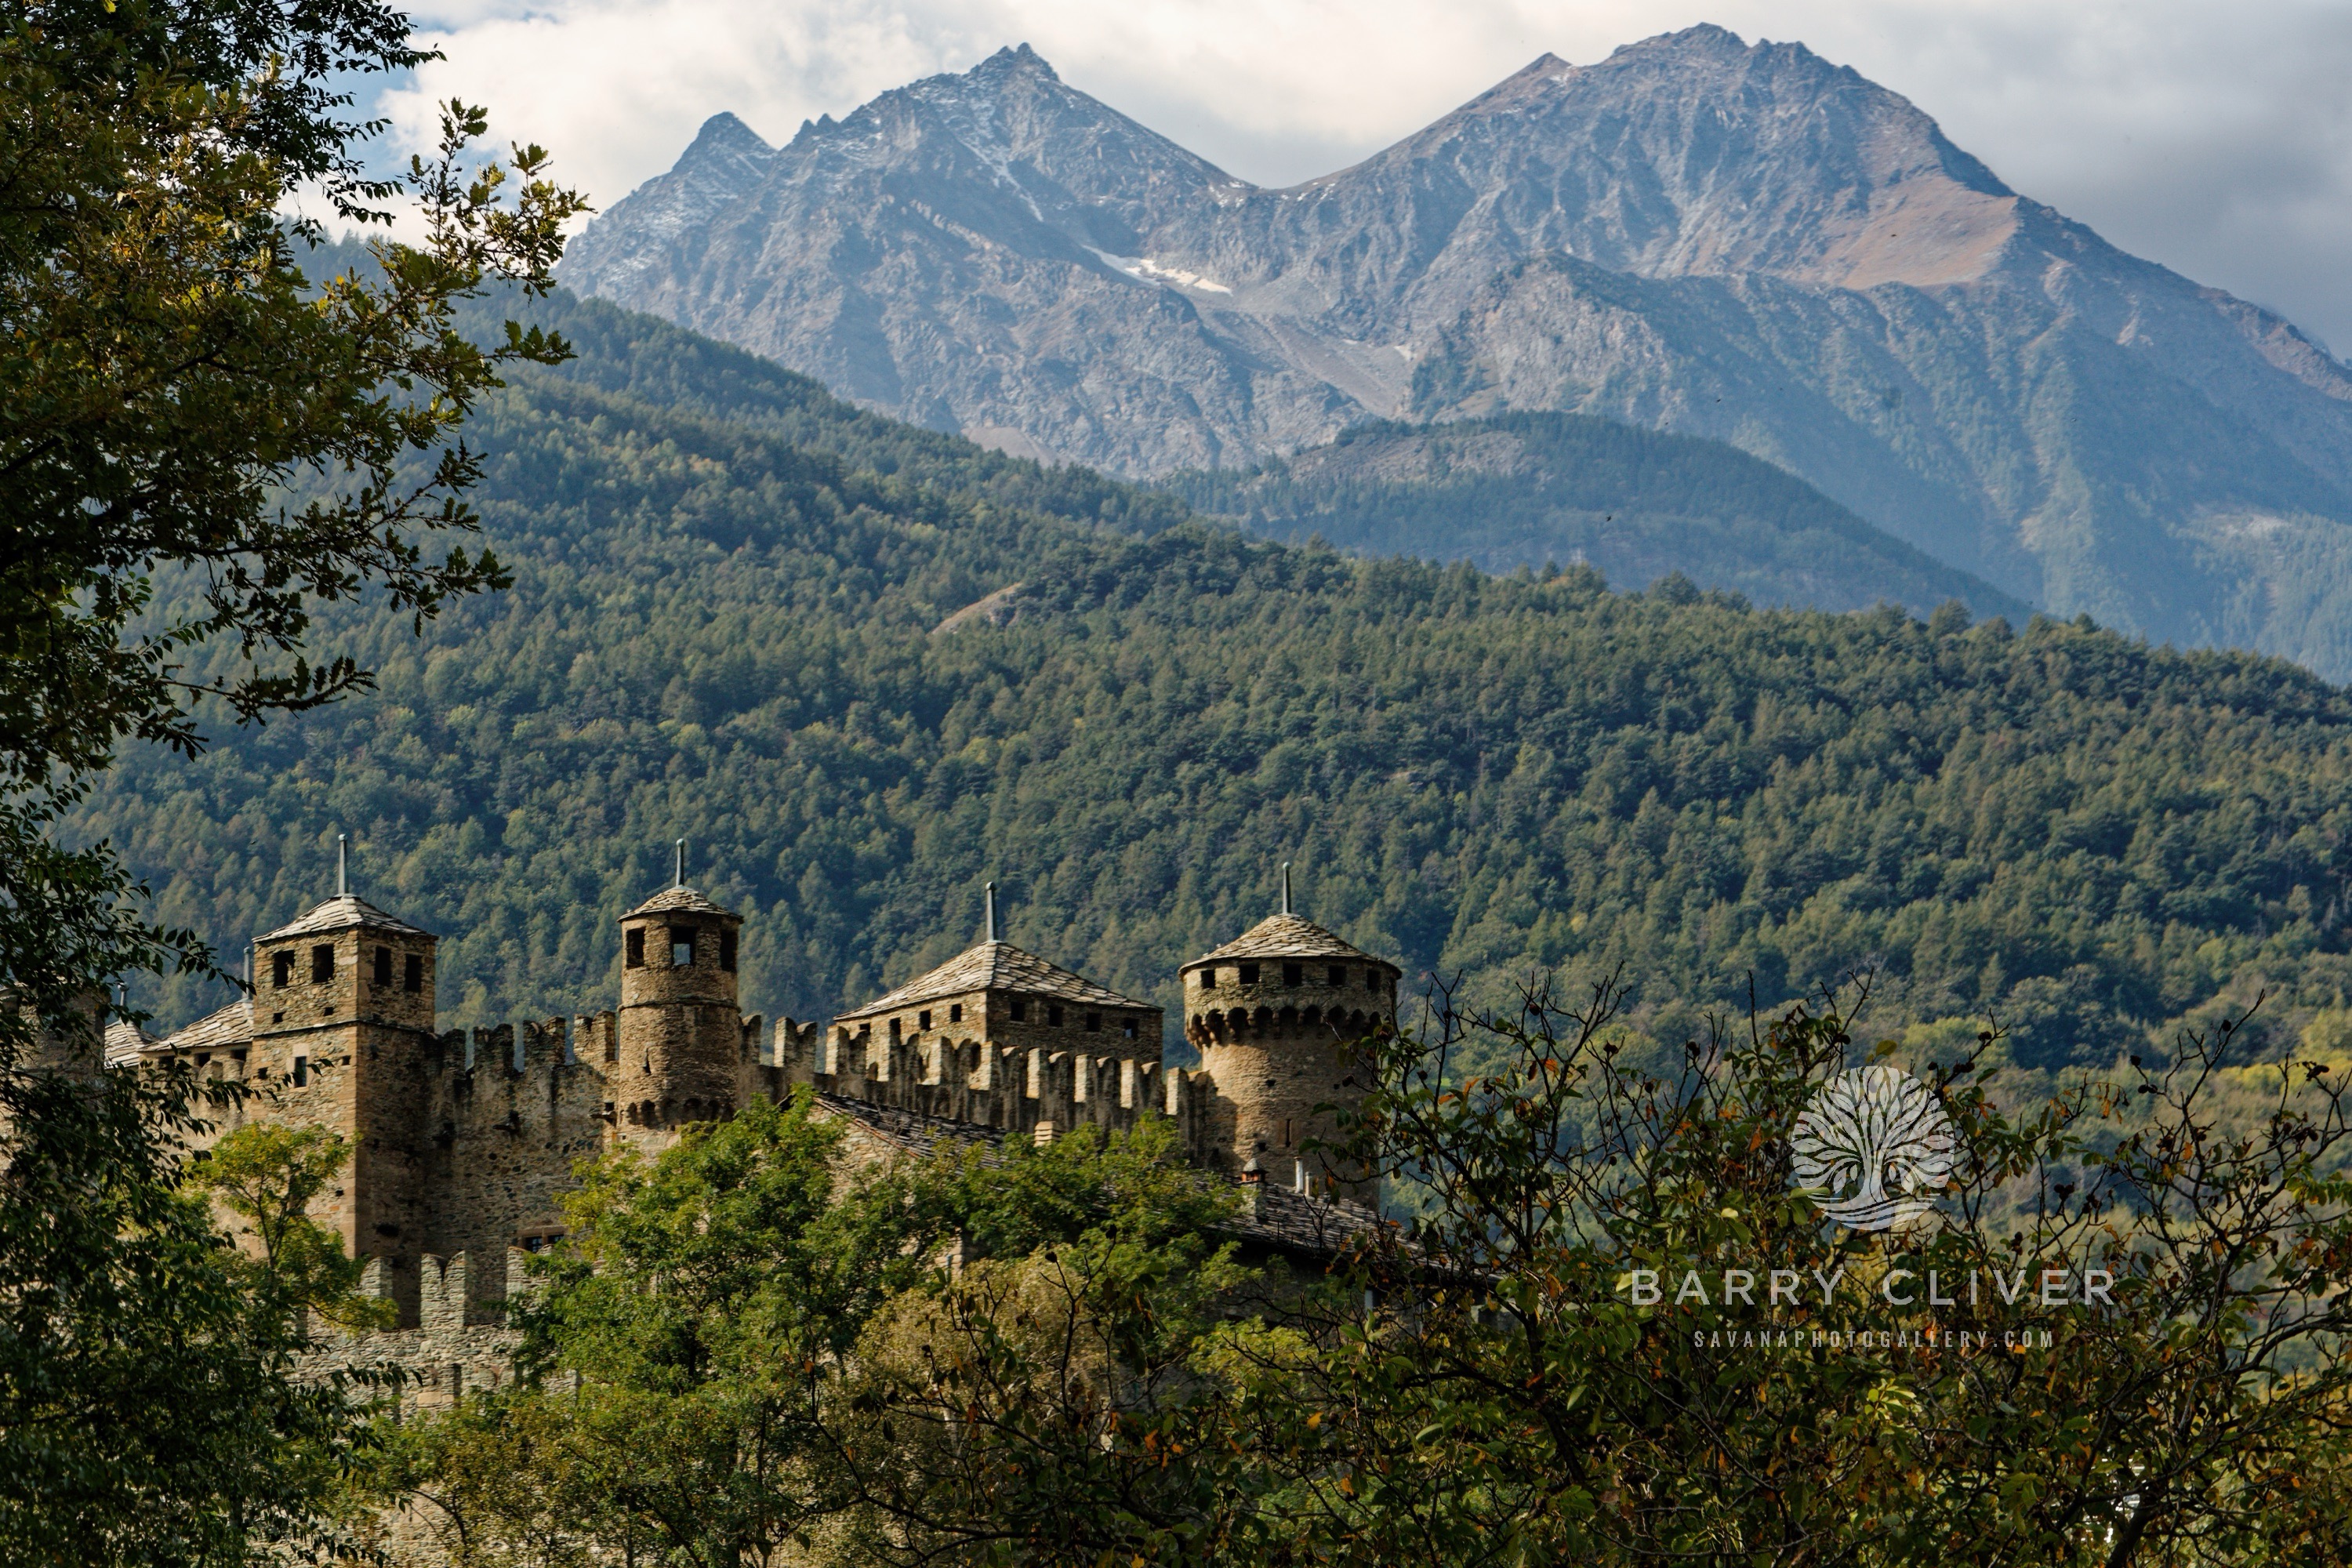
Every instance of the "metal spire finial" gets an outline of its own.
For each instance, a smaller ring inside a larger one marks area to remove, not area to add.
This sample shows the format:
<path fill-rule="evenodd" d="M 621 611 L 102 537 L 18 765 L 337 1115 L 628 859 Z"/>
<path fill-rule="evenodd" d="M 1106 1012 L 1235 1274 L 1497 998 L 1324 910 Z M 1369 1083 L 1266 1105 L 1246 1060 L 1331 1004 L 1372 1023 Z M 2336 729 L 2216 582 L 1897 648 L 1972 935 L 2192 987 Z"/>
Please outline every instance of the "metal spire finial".
<path fill-rule="evenodd" d="M 339 898 L 348 896 L 347 855 L 347 835 L 338 834 L 338 866 L 337 894 Z"/>
<path fill-rule="evenodd" d="M 676 857 L 674 880 L 674 887 L 684 887 L 684 873 L 685 869 L 687 841 L 682 837 L 676 840 Z"/>
<path fill-rule="evenodd" d="M 984 911 L 985 939 L 990 944 L 998 942 L 994 884 L 992 879 L 984 885 Z"/>
<path fill-rule="evenodd" d="M 1291 863 L 1286 861 L 1281 864 L 1281 914 L 1287 916 L 1291 914 L 1291 880 L 1290 876 Z"/>

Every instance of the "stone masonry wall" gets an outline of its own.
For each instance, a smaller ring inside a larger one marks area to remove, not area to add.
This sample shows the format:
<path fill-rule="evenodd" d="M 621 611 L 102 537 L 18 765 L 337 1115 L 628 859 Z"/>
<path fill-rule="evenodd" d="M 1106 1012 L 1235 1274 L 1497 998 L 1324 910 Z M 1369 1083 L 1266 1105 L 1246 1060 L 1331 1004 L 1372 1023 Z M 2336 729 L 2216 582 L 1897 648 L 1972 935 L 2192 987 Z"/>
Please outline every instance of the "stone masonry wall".
<path fill-rule="evenodd" d="M 1089 1037 L 1109 1047 L 1114 1037 L 1061 1032 L 1055 1037 L 1065 1047 L 1010 1045 L 946 1030 L 929 1037 L 856 1035 L 784 1018 L 777 1023 L 772 1066 L 779 1093 L 804 1084 L 823 1093 L 992 1128 L 1054 1135 L 1087 1124 L 1108 1131 L 1129 1129 L 1149 1113 L 1175 1118 L 1180 1136 L 1190 1149 L 1205 1086 L 1198 1074 L 1162 1068 L 1154 1039 L 1148 1056 L 1067 1048 Z"/>

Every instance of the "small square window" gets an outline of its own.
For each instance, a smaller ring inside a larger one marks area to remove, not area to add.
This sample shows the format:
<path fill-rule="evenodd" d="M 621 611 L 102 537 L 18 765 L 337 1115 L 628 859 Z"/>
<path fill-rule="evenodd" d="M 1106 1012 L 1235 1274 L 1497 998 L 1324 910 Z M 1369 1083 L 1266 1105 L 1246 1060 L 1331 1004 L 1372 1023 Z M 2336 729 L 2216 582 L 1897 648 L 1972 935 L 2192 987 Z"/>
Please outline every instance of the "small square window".
<path fill-rule="evenodd" d="M 1297 987 L 1303 984 L 1303 965 L 1297 963 L 1286 963 L 1283 966 L 1284 985 L 1291 987 Z"/>
<path fill-rule="evenodd" d="M 334 973 L 334 948 L 328 943 L 312 947 L 310 956 L 310 979 L 313 984 L 323 984 L 332 980 Z"/>
<path fill-rule="evenodd" d="M 1133 1018 L 1129 1018 L 1123 1021 L 1123 1030 L 1124 1037 L 1132 1041 L 1138 1037 L 1139 1028 L 1139 1022 Z"/>
<path fill-rule="evenodd" d="M 949 1014 L 949 1022 L 953 1023 L 961 1023 L 963 1016 L 963 1010 L 961 1004 L 954 1004 L 950 1005 Z"/>
<path fill-rule="evenodd" d="M 1217 972 L 1214 966 L 1207 966 L 1199 972 L 1199 988 L 1204 991 L 1216 989 Z"/>
<path fill-rule="evenodd" d="M 1064 1025 L 1063 1009 L 1059 1005 L 1049 1005 L 1048 1015 L 1048 1026 L 1054 1027 L 1059 1027 Z"/>
<path fill-rule="evenodd" d="M 380 945 L 374 948 L 373 964 L 373 984 L 378 986 L 389 987 L 393 978 L 392 952 L 388 947 Z"/>
<path fill-rule="evenodd" d="M 626 967 L 643 967 L 645 963 L 646 942 L 644 928 L 629 930 L 626 934 L 625 963 Z"/>
<path fill-rule="evenodd" d="M 695 961 L 695 933 L 692 928 L 672 928 L 669 931 L 670 963 L 673 968 L 691 967 Z"/>
<path fill-rule="evenodd" d="M 1102 1027 L 1102 1016 L 1097 1012 L 1089 1012 L 1085 1015 L 1085 1029 L 1088 1032 L 1100 1032 Z"/>
<path fill-rule="evenodd" d="M 273 984 L 275 988 L 283 989 L 291 984 L 296 955 L 289 950 L 278 952 L 272 955 L 272 968 Z"/>
<path fill-rule="evenodd" d="M 1026 1021 L 1027 1012 L 1025 998 L 1014 997 L 1009 1000 L 1009 1010 L 1011 1018 L 1017 1023 Z"/>
<path fill-rule="evenodd" d="M 919 1012 L 917 1025 L 918 1032 L 929 1032 L 932 1026 L 932 1015 L 929 1010 Z"/>
<path fill-rule="evenodd" d="M 412 953 L 405 955 L 403 980 L 403 991 L 409 994 L 420 994 L 423 987 L 423 963 L 421 954 Z"/>
<path fill-rule="evenodd" d="M 1239 966 L 1238 983 L 1245 987 L 1259 984 L 1259 965 L 1253 963 L 1244 963 Z"/>

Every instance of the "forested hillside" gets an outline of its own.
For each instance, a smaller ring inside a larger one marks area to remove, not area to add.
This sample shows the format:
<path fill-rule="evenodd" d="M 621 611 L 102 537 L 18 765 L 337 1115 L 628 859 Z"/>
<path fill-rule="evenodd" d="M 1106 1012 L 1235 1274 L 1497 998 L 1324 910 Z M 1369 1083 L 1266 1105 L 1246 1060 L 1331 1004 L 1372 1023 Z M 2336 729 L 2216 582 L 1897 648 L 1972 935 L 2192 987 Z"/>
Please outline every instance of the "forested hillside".
<path fill-rule="evenodd" d="M 1374 422 L 1346 431 L 1335 442 L 1250 469 L 1189 470 L 1162 481 L 1202 511 L 1230 517 L 1255 532 L 1297 543 L 1315 536 L 1350 552 L 1468 561 L 1490 572 L 1586 563 L 1615 586 L 1641 587 L 1679 572 L 1701 586 L 1737 592 L 1761 605 L 1844 610 L 1897 602 L 1923 615 L 1956 597 L 1981 615 L 2027 615 L 2030 606 L 1870 525 L 1804 482 L 1721 441 L 1664 434 L 1591 416 L 1523 413 L 1427 426 Z"/>
<path fill-rule="evenodd" d="M 344 615 L 327 637 L 383 670 L 380 693 L 225 741 L 197 764 L 131 755 L 81 816 L 149 875 L 163 913 L 230 949 L 331 889 L 334 833 L 352 834 L 357 890 L 442 934 L 443 1016 L 458 1024 L 610 1005 L 618 976 L 614 917 L 667 879 L 671 838 L 691 840 L 695 881 L 743 912 L 746 1005 L 809 1018 L 908 976 L 973 940 L 982 879 L 999 882 L 1013 941 L 1171 1005 L 1174 966 L 1270 910 L 1278 863 L 1294 860 L 1301 908 L 1418 974 L 1462 975 L 1488 996 L 1538 967 L 1579 980 L 1624 967 L 1654 1029 L 1678 1032 L 1706 1005 L 1778 999 L 1864 965 L 1882 973 L 1876 1022 L 1890 1028 L 1996 1009 L 2032 1061 L 2105 1056 L 2150 1027 L 2269 985 L 2282 1027 L 2343 1002 L 2352 794 L 2352 700 L 2302 670 L 2258 657 L 2154 650 L 2084 625 L 1763 611 L 1682 584 L 1616 595 L 1586 571 L 1515 577 L 1276 545 L 1186 521 L 1173 503 L 1082 474 L 1049 471 L 845 408 L 805 383 L 620 311 L 561 304 L 580 363 L 517 377 L 479 422 L 488 533 L 517 583 L 411 637 L 404 619 Z M 222 1000 L 185 981 L 154 1001 L 169 1023 Z M 1001 616 L 936 630 L 955 611 L 1017 583 Z"/>

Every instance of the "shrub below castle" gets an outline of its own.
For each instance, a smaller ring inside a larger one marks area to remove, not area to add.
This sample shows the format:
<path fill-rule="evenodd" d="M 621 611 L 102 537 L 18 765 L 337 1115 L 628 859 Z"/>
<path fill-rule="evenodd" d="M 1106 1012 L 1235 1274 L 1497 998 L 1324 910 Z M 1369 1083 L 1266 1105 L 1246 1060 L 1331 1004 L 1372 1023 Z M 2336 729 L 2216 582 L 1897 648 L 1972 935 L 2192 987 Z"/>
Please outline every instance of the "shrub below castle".
<path fill-rule="evenodd" d="M 761 1108 L 643 1164 L 608 1160 L 576 1199 L 572 1248 L 542 1266 L 544 1295 L 522 1316 L 531 1380 L 392 1434 L 374 1499 L 418 1505 L 431 1550 L 474 1561 L 1152 1563 L 1633 1563 L 2265 1564 L 2343 1563 L 2352 1532 L 2346 1279 L 2352 1263 L 2352 1185 L 2317 1174 L 2352 1145 L 2344 1086 L 2311 1061 L 2268 1068 L 2272 1117 L 2239 1137 L 2213 1137 L 2204 1089 L 2230 1062 L 2235 1028 L 2182 1041 L 2170 1066 L 2093 1082 L 2019 1117 L 1997 1109 L 1998 1052 L 1907 1058 L 1954 1127 L 1958 1163 L 1927 1230 L 1851 1233 L 1789 1181 L 1795 1121 L 1858 1049 L 1843 1016 L 1797 1008 L 1654 1075 L 1624 1065 L 1608 993 L 1565 1012 L 1544 997 L 1386 1044 L 1359 1146 L 1427 1193 L 1422 1222 L 1299 1279 L 1247 1268 L 1211 1237 L 1231 1191 L 1206 1188 L 1152 1132 L 946 1155 L 887 1171 L 836 1201 L 829 1130 L 806 1107 Z M 1627 1288 L 1638 1271 L 1682 1282 L 1670 1297 Z M 1464 1055 L 1504 1067 L 1466 1083 L 1453 1069 Z"/>

